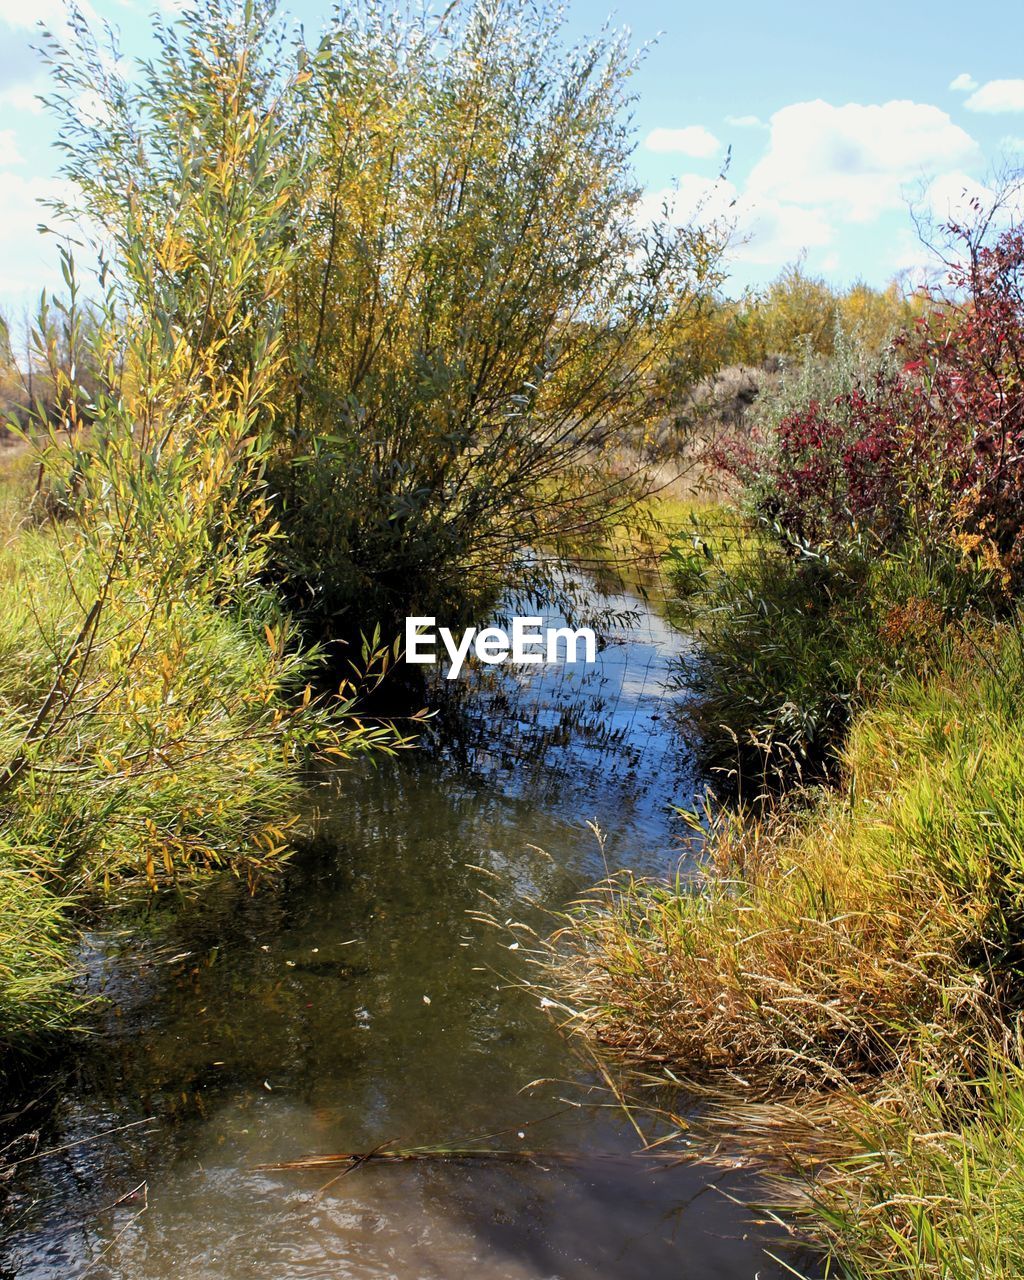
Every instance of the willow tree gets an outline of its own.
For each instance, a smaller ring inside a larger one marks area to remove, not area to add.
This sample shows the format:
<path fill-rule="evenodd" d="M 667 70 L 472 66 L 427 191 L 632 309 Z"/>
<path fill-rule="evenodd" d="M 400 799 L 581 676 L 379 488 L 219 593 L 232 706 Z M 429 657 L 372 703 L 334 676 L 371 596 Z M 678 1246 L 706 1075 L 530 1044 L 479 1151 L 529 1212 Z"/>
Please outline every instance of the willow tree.
<path fill-rule="evenodd" d="M 260 70 L 252 13 L 212 7 L 157 31 L 157 59 L 132 69 L 99 45 L 80 15 L 73 19 L 70 47 L 49 41 L 66 172 L 80 195 L 68 212 L 94 242 L 101 265 L 87 304 L 68 248 L 60 256 L 67 292 L 44 306 L 32 337 L 51 403 L 38 405 L 30 442 L 36 450 L 39 515 L 49 524 L 45 555 L 30 544 L 4 568 L 22 588 L 4 634 L 18 646 L 6 668 L 15 674 L 0 691 L 0 847 L 38 849 L 62 886 L 141 870 L 150 880 L 227 864 L 254 874 L 278 856 L 295 801 L 297 760 L 316 749 L 338 756 L 396 744 L 393 733 L 354 719 L 352 693 L 316 699 L 303 688 L 315 669 L 316 650 L 303 652 L 275 592 L 266 590 L 268 550 L 276 536 L 265 475 L 277 423 L 290 404 L 282 300 L 297 250 L 292 238 L 300 169 L 286 145 L 280 104 L 299 72 Z M 91 390 L 82 373 L 97 370 Z"/>
<path fill-rule="evenodd" d="M 308 62 L 292 125 L 307 164 L 307 201 L 302 224 L 303 250 L 288 304 L 294 379 L 293 417 L 285 426 L 280 470 L 287 573 L 307 604 L 333 629 L 348 611 L 390 620 L 410 609 L 456 615 L 510 589 L 550 591 L 547 556 L 596 542 L 634 501 L 639 487 L 627 464 L 658 410 L 650 375 L 662 348 L 689 320 L 680 298 L 697 299 L 716 282 L 720 242 L 695 228 L 640 225 L 626 82 L 635 65 L 623 37 L 606 33 L 578 47 L 564 48 L 559 14 L 520 0 L 450 6 L 442 18 L 409 19 L 369 4 L 341 10 Z"/>
<path fill-rule="evenodd" d="M 81 529 L 132 526 L 121 539 L 186 590 L 194 578 L 199 590 L 234 596 L 262 571 L 270 521 L 264 472 L 275 425 L 287 402 L 287 351 L 282 330 L 283 300 L 297 254 L 291 237 L 302 164 L 289 153 L 281 111 L 298 72 L 277 67 L 275 33 L 258 29 L 255 8 L 212 0 L 199 12 L 185 11 L 172 23 L 156 22 L 154 59 L 134 66 L 100 43 L 80 13 L 72 16 L 72 44 L 46 43 L 55 86 L 48 103 L 58 119 L 63 174 L 76 195 L 57 210 L 77 224 L 100 260 L 101 303 L 92 310 L 103 394 L 92 397 L 90 431 L 79 433 L 77 418 L 64 414 L 70 446 L 52 449 L 52 470 L 64 468 L 86 510 Z M 72 304 L 77 303 L 79 287 L 65 254 L 65 278 Z M 71 331 L 73 312 L 60 302 L 68 317 L 59 326 Z"/>
<path fill-rule="evenodd" d="M 101 59 L 77 63 L 71 87 L 102 105 L 87 127 L 65 127 L 70 173 L 84 191 L 86 211 L 113 238 L 150 247 L 138 256 L 163 294 L 151 315 L 213 361 L 212 381 L 241 388 L 254 361 L 273 382 L 262 402 L 257 426 L 271 435 L 271 488 L 252 487 L 258 506 L 271 494 L 280 528 L 269 566 L 323 637 L 397 619 L 409 610 L 457 615 L 491 602 L 503 589 L 553 590 L 546 555 L 598 540 L 639 491 L 627 468 L 657 409 L 651 370 L 690 312 L 679 299 L 698 299 L 716 280 L 719 242 L 695 228 L 641 224 L 627 83 L 635 64 L 622 37 L 605 32 L 591 43 L 565 48 L 559 16 L 522 0 L 450 4 L 443 13 L 413 15 L 367 0 L 342 8 L 313 45 L 275 19 L 273 0 L 203 0 L 160 30 L 161 57 L 122 79 Z M 223 167 L 246 176 L 247 204 L 193 198 Z M 243 279 L 224 270 L 241 238 L 247 243 Z M 280 367 L 261 353 L 283 335 Z M 147 296 L 148 277 L 135 281 L 134 296 Z M 227 155 L 223 120 L 235 121 Z M 167 225 L 176 228 L 171 249 L 163 248 Z"/>

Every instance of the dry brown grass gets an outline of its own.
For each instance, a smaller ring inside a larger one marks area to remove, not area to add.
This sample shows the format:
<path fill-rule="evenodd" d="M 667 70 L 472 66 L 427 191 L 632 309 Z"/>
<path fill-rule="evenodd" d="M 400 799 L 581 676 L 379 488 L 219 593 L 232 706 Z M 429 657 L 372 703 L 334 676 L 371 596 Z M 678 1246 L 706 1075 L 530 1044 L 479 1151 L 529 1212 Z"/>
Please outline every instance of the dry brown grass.
<path fill-rule="evenodd" d="M 987 638 L 984 650 L 964 644 L 950 652 L 942 679 L 909 682 L 856 724 L 845 758 L 847 792 L 825 794 L 809 805 L 713 818 L 702 867 L 670 884 L 620 874 L 578 902 L 551 944 L 549 976 L 568 1005 L 578 1011 L 573 1030 L 621 1053 L 633 1064 L 666 1063 L 677 1073 L 702 1080 L 725 1072 L 762 1091 L 839 1085 L 899 1068 L 908 1061 L 945 1063 L 953 1071 L 968 1066 L 972 1042 L 999 1034 L 1000 1019 L 1016 990 L 1016 932 L 1024 913 L 1024 833 L 1019 816 L 1024 787 L 1024 739 L 1017 720 L 1018 695 L 1024 683 L 1024 658 L 1016 629 L 1007 626 Z"/>
<path fill-rule="evenodd" d="M 660 1061 L 697 1080 L 723 1074 L 760 1092 L 848 1082 L 854 1076 L 893 1069 L 906 1054 L 940 1042 L 948 1053 L 965 1021 L 980 1027 L 992 1016 L 987 997 L 956 962 L 966 926 L 963 896 L 909 867 L 897 871 L 887 859 L 885 810 L 870 817 L 839 812 L 802 819 L 723 823 L 713 836 L 713 862 L 694 879 L 667 886 L 623 874 L 588 895 L 555 939 L 559 990 L 570 1005 L 581 1010 L 574 1028 L 642 1065 Z M 862 825 L 857 840 L 850 841 L 855 822 Z"/>
<path fill-rule="evenodd" d="M 621 875 L 598 887 L 574 906 L 541 960 L 549 994 L 571 1031 L 597 1054 L 611 1053 L 651 1090 L 655 1081 L 684 1083 L 713 1106 L 701 1125 L 709 1154 L 745 1159 L 773 1175 L 766 1195 L 800 1212 L 841 1276 L 909 1280 L 1016 1280 L 1024 1271 L 1024 1072 L 1021 1068 L 1021 956 L 1024 931 L 1024 737 L 1019 711 L 1024 691 L 1024 629 L 1019 621 L 952 642 L 937 677 L 903 681 L 855 724 L 844 759 L 847 789 L 762 815 L 721 816 L 713 822 L 702 867 L 670 884 Z"/>

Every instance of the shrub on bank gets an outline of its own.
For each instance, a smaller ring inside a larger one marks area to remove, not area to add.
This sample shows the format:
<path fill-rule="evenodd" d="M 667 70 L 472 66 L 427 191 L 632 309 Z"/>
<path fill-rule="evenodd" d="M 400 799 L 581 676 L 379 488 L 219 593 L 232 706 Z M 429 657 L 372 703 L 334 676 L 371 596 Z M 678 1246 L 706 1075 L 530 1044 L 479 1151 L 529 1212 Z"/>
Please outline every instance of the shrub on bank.
<path fill-rule="evenodd" d="M 45 868 L 40 868 L 38 851 L 9 843 L 8 835 L 0 827 L 0 1077 L 2 1081 L 8 1052 L 30 1049 L 49 1036 L 66 1029 L 82 1010 L 82 999 L 73 989 L 71 943 L 66 916 L 67 903 L 55 894 Z"/>
<path fill-rule="evenodd" d="M 702 517 L 695 533 L 677 538 L 666 559 L 677 593 L 676 618 L 697 640 L 684 675 L 691 698 L 687 715 L 697 732 L 704 763 L 748 798 L 783 785 L 834 779 L 841 770 L 841 748 L 849 723 L 860 707 L 906 673 L 926 674 L 941 665 L 944 632 L 974 614 L 1007 608 L 998 572 L 963 557 L 956 549 L 909 544 L 900 551 L 874 545 L 867 538 L 827 552 L 781 546 L 776 531 L 721 513 Z"/>
<path fill-rule="evenodd" d="M 930 670 L 929 636 L 973 614 L 1005 616 L 1021 589 L 1024 397 L 1017 372 L 1024 360 L 1024 319 L 1019 281 L 1024 269 L 1024 236 L 1007 230 L 991 245 L 975 243 L 967 229 L 955 228 L 965 261 L 953 274 L 953 290 L 871 366 L 857 347 L 838 335 L 832 359 L 824 366 L 808 352 L 803 364 L 787 371 L 775 393 L 757 401 L 758 428 L 716 445 L 713 462 L 738 488 L 743 556 L 718 555 L 723 540 L 702 533 L 677 541 L 670 557 L 686 621 L 699 639 L 691 681 L 698 696 L 694 714 L 711 764 L 762 786 L 833 776 L 842 739 L 853 712 L 903 672 Z"/>
<path fill-rule="evenodd" d="M 443 13 L 385 13 L 370 2 L 339 9 L 314 45 L 286 27 L 271 1 L 205 0 L 155 27 L 160 56 L 129 71 L 80 21 L 71 49 L 53 49 L 61 149 L 85 228 L 128 252 L 131 302 L 210 357 L 209 377 L 243 392 L 253 371 L 275 385 L 260 407 L 261 489 L 284 536 L 273 541 L 266 567 L 316 640 L 353 639 L 377 625 L 393 636 L 407 614 L 478 615 L 510 590 L 552 599 L 558 583 L 531 547 L 579 548 L 609 535 L 648 485 L 645 476 L 615 472 L 627 446 L 640 446 L 660 409 L 651 376 L 665 345 L 689 325 L 690 305 L 718 282 L 722 235 L 640 218 L 627 108 L 633 61 L 624 38 L 608 33 L 567 48 L 561 15 L 518 0 L 501 7 L 459 0 Z M 103 113 L 84 130 L 79 105 L 83 92 L 103 103 Z"/>
<path fill-rule="evenodd" d="M 840 548 L 866 535 L 890 547 L 915 542 L 930 547 L 948 543 L 983 559 L 1000 573 L 1009 592 L 1021 588 L 1024 463 L 1020 447 L 1024 434 L 1024 392 L 1019 374 L 1024 358 L 1024 233 L 1013 227 L 990 243 L 979 242 L 971 228 L 955 227 L 950 230 L 962 262 L 951 271 L 949 296 L 935 301 L 929 312 L 900 334 L 874 370 L 852 367 L 847 351 L 837 350 L 833 393 L 823 395 L 807 390 L 795 400 L 780 397 L 782 413 L 769 412 L 760 432 L 719 451 L 718 463 L 743 483 L 752 512 L 776 527 L 781 541 L 795 547 Z"/>
<path fill-rule="evenodd" d="M 55 683 L 55 655 L 67 654 L 82 622 L 80 602 L 96 590 L 96 566 L 78 545 L 49 529 L 13 523 L 9 506 L 6 534 L 0 546 L 0 873 L 0 1050 L 25 1048 L 72 1023 L 82 1005 L 73 985 L 74 907 L 130 883 L 183 886 L 218 869 L 252 879 L 272 870 L 286 852 L 299 801 L 298 767 L 309 753 L 326 752 L 336 758 L 395 746 L 395 734 L 355 719 L 350 693 L 313 699 L 305 690 L 318 656 L 295 645 L 287 617 L 266 594 L 226 611 L 199 594 L 166 591 L 155 601 L 145 573 L 113 584 L 94 635 L 62 678 L 69 705 L 33 737 L 32 728 Z M 7 772 L 16 760 L 23 763 L 14 778 Z"/>

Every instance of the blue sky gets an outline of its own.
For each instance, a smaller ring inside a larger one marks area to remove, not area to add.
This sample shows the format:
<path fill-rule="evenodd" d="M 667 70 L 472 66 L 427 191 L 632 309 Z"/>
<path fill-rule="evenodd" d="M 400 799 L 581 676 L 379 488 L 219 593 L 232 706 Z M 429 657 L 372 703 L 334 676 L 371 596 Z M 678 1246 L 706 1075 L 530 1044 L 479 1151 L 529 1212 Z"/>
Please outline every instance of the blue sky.
<path fill-rule="evenodd" d="M 633 0 L 614 9 L 608 0 L 577 0 L 569 5 L 569 31 L 583 37 L 608 19 L 630 29 L 637 44 L 657 39 L 635 79 L 636 163 L 651 214 L 667 199 L 681 217 L 698 205 L 713 213 L 730 208 L 739 225 L 731 262 L 733 288 L 766 281 L 803 253 L 809 268 L 841 284 L 859 278 L 881 285 L 899 271 L 918 272 L 928 260 L 915 232 L 907 204 L 944 218 L 970 193 L 985 194 L 1001 166 L 1024 166 L 1024 5 L 1010 0 L 977 0 L 971 5 L 913 0 L 862 0 L 856 5 L 755 0 L 684 2 Z M 35 21 L 61 22 L 61 0 L 0 0 L 0 306 L 15 316 L 58 278 L 53 245 L 34 230 L 43 216 L 36 199 L 54 191 L 57 161 L 49 122 L 33 99 L 46 83 L 30 47 Z M 145 53 L 150 39 L 152 0 L 93 0 L 84 8 L 120 28 L 127 53 Z M 328 0 L 299 0 L 283 6 L 315 33 L 328 10 Z M 725 184 L 716 182 L 728 146 L 733 153 Z"/>

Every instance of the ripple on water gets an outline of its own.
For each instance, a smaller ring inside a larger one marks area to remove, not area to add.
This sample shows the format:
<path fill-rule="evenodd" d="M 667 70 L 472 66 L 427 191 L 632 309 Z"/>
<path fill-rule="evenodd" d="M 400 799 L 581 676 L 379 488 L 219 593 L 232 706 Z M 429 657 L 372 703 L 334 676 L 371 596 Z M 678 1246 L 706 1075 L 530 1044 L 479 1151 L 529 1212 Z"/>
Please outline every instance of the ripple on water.
<path fill-rule="evenodd" d="M 515 1280 L 772 1278 L 788 1274 L 765 1256 L 780 1238 L 724 1195 L 749 1191 L 742 1179 L 694 1162 L 666 1168 L 635 1157 L 636 1136 L 616 1110 L 571 1107 L 585 1073 L 533 998 L 503 979 L 520 961 L 496 934 L 471 922 L 482 884 L 509 917 L 537 919 L 605 870 L 586 818 L 608 832 L 608 862 L 645 871 L 670 870 L 683 851 L 669 802 L 688 801 L 697 782 L 665 686 L 686 643 L 636 597 L 621 597 L 611 605 L 637 612 L 635 628 L 611 627 L 594 669 L 538 670 L 476 690 L 461 735 L 314 792 L 327 817 L 319 838 L 276 888 L 251 898 L 229 883 L 217 886 L 167 927 L 158 944 L 96 938 L 93 965 L 114 1006 L 45 1127 L 45 1146 L 84 1142 L 26 1167 L 7 1203 L 6 1275 L 40 1280 L 369 1280 L 373 1277 Z M 400 1144 L 451 1144 L 512 1127 L 492 1143 L 546 1150 L 559 1157 L 528 1163 L 445 1162 L 365 1167 L 332 1182 L 330 1172 L 258 1172 L 254 1166 L 303 1156 Z M 148 1115 L 154 1123 L 99 1136 Z M 139 978 L 138 947 L 148 966 Z"/>

